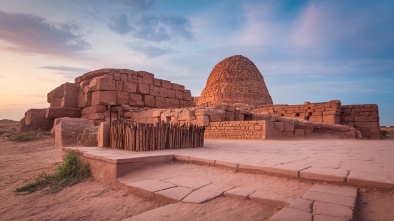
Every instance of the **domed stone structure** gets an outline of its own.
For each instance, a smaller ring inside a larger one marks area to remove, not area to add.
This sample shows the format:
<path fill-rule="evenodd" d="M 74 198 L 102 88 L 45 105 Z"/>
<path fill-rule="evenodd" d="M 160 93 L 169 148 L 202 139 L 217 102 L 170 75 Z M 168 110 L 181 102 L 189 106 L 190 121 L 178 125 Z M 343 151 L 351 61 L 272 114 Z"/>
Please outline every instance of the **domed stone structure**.
<path fill-rule="evenodd" d="M 258 106 L 268 104 L 273 104 L 272 99 L 265 84 L 264 79 L 260 72 L 254 63 L 244 56 L 236 55 L 227 58 L 215 65 L 208 78 L 206 85 L 199 98 L 197 104 L 200 105 L 206 103 L 214 104 L 227 103 L 241 103 Z"/>

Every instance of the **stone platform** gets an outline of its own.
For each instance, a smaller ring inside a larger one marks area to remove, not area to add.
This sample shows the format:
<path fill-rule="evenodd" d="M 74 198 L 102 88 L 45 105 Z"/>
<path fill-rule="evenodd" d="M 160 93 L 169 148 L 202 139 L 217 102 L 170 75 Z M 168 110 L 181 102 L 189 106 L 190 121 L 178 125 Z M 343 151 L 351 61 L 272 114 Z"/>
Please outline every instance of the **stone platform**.
<path fill-rule="evenodd" d="M 356 205 L 358 192 L 356 187 L 394 189 L 394 164 L 392 160 L 394 156 L 394 140 L 335 140 L 273 140 L 269 141 L 253 140 L 206 140 L 204 147 L 189 149 L 179 149 L 139 152 L 93 147 L 64 147 L 82 152 L 82 158 L 90 163 L 92 174 L 95 179 L 113 185 L 121 185 L 130 189 L 132 193 L 173 205 L 166 213 L 174 213 L 186 203 L 201 204 L 223 196 L 256 203 L 260 203 L 275 208 L 277 212 L 268 220 L 355 220 Z M 225 168 L 227 172 L 212 173 L 209 180 L 201 174 L 211 173 L 206 170 L 214 167 Z M 145 220 L 146 216 L 152 216 L 153 212 L 126 219 L 128 220 Z M 185 164 L 175 164 L 179 169 L 175 172 L 170 165 L 161 163 L 179 161 Z M 265 181 L 268 174 L 283 180 L 272 182 Z M 259 179 L 248 173 L 260 173 L 265 175 Z M 296 180 L 311 180 L 314 185 L 309 182 L 300 182 Z M 199 167 L 193 164 L 205 165 L 209 167 Z M 294 178 L 289 180 L 280 177 Z"/>
<path fill-rule="evenodd" d="M 93 175 L 96 179 L 108 183 L 117 183 L 117 178 L 127 173 L 134 168 L 153 163 L 166 161 L 177 160 L 192 163 L 231 168 L 238 172 L 250 172 L 265 173 L 302 179 L 324 181 L 358 187 L 377 188 L 394 188 L 394 140 L 341 140 L 329 139 L 327 140 L 272 140 L 268 141 L 254 140 L 206 140 L 204 147 L 191 149 L 180 149 L 140 152 L 134 152 L 94 147 L 67 147 L 66 149 L 76 149 L 82 152 L 84 157 L 100 169 L 92 169 Z"/>

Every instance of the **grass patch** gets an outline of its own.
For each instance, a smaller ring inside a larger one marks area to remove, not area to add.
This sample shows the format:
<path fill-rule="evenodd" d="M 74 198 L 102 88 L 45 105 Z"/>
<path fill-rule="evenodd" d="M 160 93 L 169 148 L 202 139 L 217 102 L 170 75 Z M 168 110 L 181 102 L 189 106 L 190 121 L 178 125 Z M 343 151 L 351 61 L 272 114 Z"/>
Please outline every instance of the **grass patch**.
<path fill-rule="evenodd" d="M 37 139 L 37 133 L 35 132 L 26 132 L 22 133 L 19 133 L 14 135 L 9 138 L 9 140 L 14 141 L 22 142 L 26 142 L 31 141 Z"/>
<path fill-rule="evenodd" d="M 49 186 L 52 192 L 54 193 L 58 192 L 66 187 L 74 185 L 86 178 L 90 177 L 90 169 L 88 164 L 81 161 L 78 153 L 74 151 L 67 151 L 67 152 L 64 158 L 64 162 L 57 166 L 56 172 L 53 174 L 42 174 L 36 178 L 34 182 L 25 185 L 19 188 L 15 189 L 15 192 L 34 192 Z"/>

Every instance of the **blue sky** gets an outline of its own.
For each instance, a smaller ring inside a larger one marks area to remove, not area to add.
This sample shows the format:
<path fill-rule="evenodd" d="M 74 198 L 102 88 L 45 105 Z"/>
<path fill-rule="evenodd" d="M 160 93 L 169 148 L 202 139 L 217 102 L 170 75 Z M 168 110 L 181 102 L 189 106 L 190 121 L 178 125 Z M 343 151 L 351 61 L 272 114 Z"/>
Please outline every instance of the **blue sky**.
<path fill-rule="evenodd" d="M 198 1 L 170 0 L 64 0 L 0 0 L 0 118 L 20 119 L 28 108 L 47 108 L 46 93 L 66 81 L 72 82 L 75 77 L 89 71 L 101 68 L 125 68 L 153 72 L 157 78 L 167 79 L 184 85 L 196 96 L 200 95 L 208 76 L 215 64 L 227 57 L 238 54 L 244 55 L 253 61 L 262 73 L 275 104 L 300 104 L 305 101 L 320 102 L 338 99 L 344 104 L 354 104 L 375 103 L 379 105 L 381 125 L 394 125 L 394 10 L 394 1 L 333 0 L 319 1 L 270 1 L 202 0 Z"/>

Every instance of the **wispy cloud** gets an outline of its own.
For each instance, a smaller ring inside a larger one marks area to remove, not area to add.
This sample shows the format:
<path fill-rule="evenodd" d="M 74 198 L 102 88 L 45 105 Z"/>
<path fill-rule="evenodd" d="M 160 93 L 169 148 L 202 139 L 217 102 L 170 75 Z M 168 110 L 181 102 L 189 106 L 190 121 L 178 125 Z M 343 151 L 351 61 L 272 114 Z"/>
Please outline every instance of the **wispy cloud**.
<path fill-rule="evenodd" d="M 65 66 L 42 66 L 38 68 L 45 69 L 61 71 L 76 72 L 80 73 L 84 73 L 89 71 L 89 69 L 75 67 Z"/>
<path fill-rule="evenodd" d="M 128 47 L 132 50 L 136 52 L 144 55 L 148 57 L 157 57 L 170 54 L 176 53 L 178 52 L 168 47 L 157 47 L 150 45 L 144 45 L 128 43 L 127 46 Z"/>
<path fill-rule="evenodd" d="M 86 50 L 90 48 L 90 44 L 83 39 L 80 28 L 76 25 L 71 23 L 52 23 L 41 17 L 31 14 L 9 13 L 0 10 L 0 39 L 10 45 L 0 46 L 1 48 L 18 52 L 36 53 L 54 55 L 71 55 Z"/>

